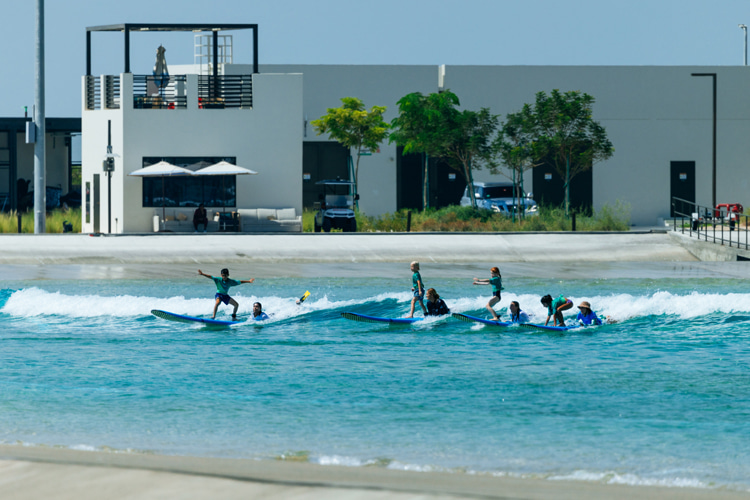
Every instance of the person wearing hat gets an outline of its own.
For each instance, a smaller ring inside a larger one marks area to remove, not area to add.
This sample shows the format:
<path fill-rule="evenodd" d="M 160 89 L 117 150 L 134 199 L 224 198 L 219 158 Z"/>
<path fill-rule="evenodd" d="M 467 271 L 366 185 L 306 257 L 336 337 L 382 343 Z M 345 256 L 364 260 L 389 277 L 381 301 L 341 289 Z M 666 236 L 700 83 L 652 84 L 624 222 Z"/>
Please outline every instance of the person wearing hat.
<path fill-rule="evenodd" d="M 582 301 L 580 305 L 578 305 L 579 310 L 576 320 L 584 325 L 601 325 L 602 321 L 597 317 L 596 313 L 592 311 L 590 303 L 586 301 Z"/>

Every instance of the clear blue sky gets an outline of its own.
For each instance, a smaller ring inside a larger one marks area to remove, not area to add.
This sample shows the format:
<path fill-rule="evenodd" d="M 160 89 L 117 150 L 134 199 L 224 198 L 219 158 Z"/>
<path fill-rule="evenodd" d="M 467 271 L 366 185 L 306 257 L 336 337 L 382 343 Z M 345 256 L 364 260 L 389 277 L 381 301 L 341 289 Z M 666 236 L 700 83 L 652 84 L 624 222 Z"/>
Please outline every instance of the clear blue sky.
<path fill-rule="evenodd" d="M 744 35 L 738 23 L 750 24 L 750 3 L 746 0 L 284 0 L 120 0 L 47 0 L 45 6 L 46 28 L 46 92 L 47 116 L 81 116 L 81 77 L 85 72 L 85 27 L 121 23 L 257 23 L 259 27 L 259 56 L 262 63 L 342 64 L 563 65 L 741 65 L 743 61 Z M 35 12 L 36 0 L 3 0 L 0 26 L 6 45 L 0 53 L 0 116 L 23 116 L 23 105 L 34 105 Z M 156 47 L 165 45 L 168 64 L 193 63 L 192 34 L 136 34 L 132 36 L 131 66 L 134 73 L 151 73 Z M 122 35 L 113 33 L 94 33 L 94 74 L 116 74 L 123 70 Z M 235 62 L 251 62 L 250 35 L 234 37 Z"/>

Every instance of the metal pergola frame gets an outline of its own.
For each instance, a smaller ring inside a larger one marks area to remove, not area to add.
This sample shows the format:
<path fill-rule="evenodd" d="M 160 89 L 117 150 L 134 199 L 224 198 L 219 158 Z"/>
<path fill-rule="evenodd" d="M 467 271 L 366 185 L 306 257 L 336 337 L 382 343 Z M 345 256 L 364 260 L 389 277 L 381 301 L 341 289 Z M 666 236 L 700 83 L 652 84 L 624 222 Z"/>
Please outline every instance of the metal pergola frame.
<path fill-rule="evenodd" d="M 179 31 L 204 32 L 208 31 L 213 33 L 213 76 L 218 76 L 218 40 L 218 33 L 222 31 L 251 29 L 253 33 L 253 73 L 258 73 L 258 24 L 147 24 L 126 23 L 120 24 L 86 27 L 86 76 L 91 76 L 91 32 L 124 32 L 124 73 L 130 73 L 130 32 Z"/>

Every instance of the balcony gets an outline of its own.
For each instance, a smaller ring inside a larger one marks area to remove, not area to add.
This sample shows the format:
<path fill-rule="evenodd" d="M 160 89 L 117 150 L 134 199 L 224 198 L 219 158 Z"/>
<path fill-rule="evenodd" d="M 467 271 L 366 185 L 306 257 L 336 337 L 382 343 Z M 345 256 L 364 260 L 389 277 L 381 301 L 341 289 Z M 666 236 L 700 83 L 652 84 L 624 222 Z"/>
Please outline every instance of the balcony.
<path fill-rule="evenodd" d="M 177 75 L 161 76 L 124 74 L 118 76 L 108 75 L 96 76 L 90 75 L 84 77 L 85 95 L 85 110 L 120 109 L 123 103 L 132 103 L 132 109 L 155 109 L 172 110 L 192 108 L 203 109 L 224 109 L 228 108 L 251 109 L 253 104 L 252 80 L 254 75 Z"/>

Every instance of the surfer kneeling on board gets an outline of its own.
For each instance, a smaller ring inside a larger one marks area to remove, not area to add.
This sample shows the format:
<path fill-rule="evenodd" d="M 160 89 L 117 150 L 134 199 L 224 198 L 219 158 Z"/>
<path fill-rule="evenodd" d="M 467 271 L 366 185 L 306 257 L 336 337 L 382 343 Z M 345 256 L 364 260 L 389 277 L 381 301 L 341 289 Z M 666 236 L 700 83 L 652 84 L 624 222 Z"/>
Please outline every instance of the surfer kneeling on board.
<path fill-rule="evenodd" d="M 511 323 L 528 323 L 530 320 L 528 314 L 520 309 L 520 305 L 518 301 L 512 301 L 509 306 L 511 315 Z"/>
<path fill-rule="evenodd" d="M 427 300 L 426 301 L 426 305 L 427 311 L 426 316 L 436 316 L 449 314 L 450 310 L 443 300 L 439 296 L 434 288 L 429 288 L 426 292 L 425 296 Z"/>
<path fill-rule="evenodd" d="M 238 304 L 233 298 L 228 295 L 229 287 L 236 286 L 246 283 L 253 283 L 255 279 L 243 280 L 237 281 L 229 278 L 229 270 L 225 268 L 221 270 L 221 278 L 214 277 L 202 272 L 199 268 L 198 274 L 213 280 L 217 288 L 217 292 L 215 295 L 215 304 L 212 319 L 215 319 L 218 307 L 220 303 L 228 304 L 233 306 L 232 320 L 237 320 L 236 315 L 238 308 Z"/>
<path fill-rule="evenodd" d="M 256 321 L 260 321 L 269 319 L 269 317 L 266 313 L 262 311 L 262 304 L 259 302 L 255 302 L 253 305 L 252 319 Z"/>
<path fill-rule="evenodd" d="M 562 312 L 573 307 L 573 302 L 562 295 L 555 299 L 553 299 L 550 295 L 546 295 L 541 299 L 541 303 L 548 308 L 548 316 L 544 326 L 548 324 L 550 318 L 554 318 L 553 326 L 565 326 L 564 320 Z"/>

